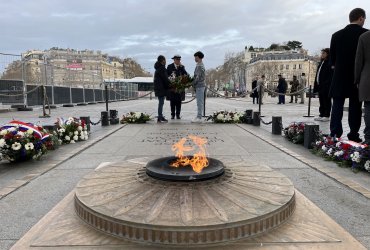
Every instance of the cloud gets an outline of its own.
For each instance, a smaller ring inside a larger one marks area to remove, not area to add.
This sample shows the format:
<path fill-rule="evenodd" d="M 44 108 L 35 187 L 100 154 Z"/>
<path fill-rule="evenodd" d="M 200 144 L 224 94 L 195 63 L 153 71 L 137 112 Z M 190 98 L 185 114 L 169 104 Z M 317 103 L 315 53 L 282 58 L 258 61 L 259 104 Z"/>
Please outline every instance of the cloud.
<path fill-rule="evenodd" d="M 182 54 L 183 64 L 194 66 L 193 55 L 195 51 L 201 50 L 206 54 L 205 61 L 206 67 L 215 67 L 223 63 L 225 53 L 243 51 L 245 46 L 268 46 L 272 43 L 280 43 L 290 40 L 302 41 L 304 47 L 313 53 L 323 47 L 327 47 L 332 33 L 348 24 L 348 14 L 351 9 L 359 6 L 370 12 L 370 0 L 339 0 L 334 3 L 320 0 L 301 1 L 291 0 L 274 0 L 256 1 L 236 0 L 232 1 L 220 0 L 163 0 L 159 1 L 137 0 L 113 0 L 99 1 L 81 0 L 77 1 L 67 0 L 37 0 L 31 1 L 13 0 L 0 2 L 0 9 L 5 10 L 0 17 L 2 28 L 2 37 L 0 41 L 1 53 L 20 53 L 30 49 L 47 49 L 55 46 L 67 48 L 101 50 L 106 53 L 123 57 L 128 56 L 136 58 L 144 67 L 152 69 L 154 59 L 160 54 L 171 57 L 175 54 Z M 366 22 L 365 27 L 369 27 Z"/>

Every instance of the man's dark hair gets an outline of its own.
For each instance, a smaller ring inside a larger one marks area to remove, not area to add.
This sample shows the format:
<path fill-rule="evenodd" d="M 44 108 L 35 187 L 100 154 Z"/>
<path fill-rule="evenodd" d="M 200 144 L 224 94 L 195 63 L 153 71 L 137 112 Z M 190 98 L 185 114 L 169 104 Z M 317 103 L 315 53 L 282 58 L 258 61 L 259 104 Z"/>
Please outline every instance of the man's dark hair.
<path fill-rule="evenodd" d="M 349 20 L 351 23 L 358 20 L 361 17 L 366 18 L 366 15 L 365 10 L 364 10 L 360 8 L 356 8 L 352 10 L 349 15 Z"/>
<path fill-rule="evenodd" d="M 158 62 L 161 62 L 165 60 L 165 57 L 163 55 L 159 55 L 157 59 Z"/>
<path fill-rule="evenodd" d="M 195 53 L 194 56 L 195 57 L 200 57 L 198 58 L 202 59 L 204 58 L 204 54 L 200 51 L 199 51 Z"/>

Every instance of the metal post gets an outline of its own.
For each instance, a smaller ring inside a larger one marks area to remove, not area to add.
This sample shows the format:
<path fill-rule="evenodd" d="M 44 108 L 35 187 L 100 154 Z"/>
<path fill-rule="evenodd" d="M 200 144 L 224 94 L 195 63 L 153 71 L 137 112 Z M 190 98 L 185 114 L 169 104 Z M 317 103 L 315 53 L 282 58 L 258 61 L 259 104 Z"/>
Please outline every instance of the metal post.
<path fill-rule="evenodd" d="M 309 85 L 309 94 L 308 109 L 308 115 L 306 116 L 302 116 L 305 117 L 313 117 L 315 116 L 311 116 L 310 113 L 311 104 L 312 92 L 312 85 Z"/>
<path fill-rule="evenodd" d="M 204 95 L 203 110 L 203 117 L 207 116 L 206 115 L 206 89 L 207 89 L 206 87 L 204 91 Z"/>
<path fill-rule="evenodd" d="M 265 116 L 261 115 L 261 106 L 262 100 L 261 95 L 262 91 L 261 93 L 262 87 L 262 85 L 259 85 L 258 100 L 259 108 L 259 112 L 258 110 L 259 114 L 259 117 L 263 117 Z"/>
<path fill-rule="evenodd" d="M 105 92 L 106 106 L 106 110 L 108 113 L 108 87 L 106 83 L 105 86 Z"/>

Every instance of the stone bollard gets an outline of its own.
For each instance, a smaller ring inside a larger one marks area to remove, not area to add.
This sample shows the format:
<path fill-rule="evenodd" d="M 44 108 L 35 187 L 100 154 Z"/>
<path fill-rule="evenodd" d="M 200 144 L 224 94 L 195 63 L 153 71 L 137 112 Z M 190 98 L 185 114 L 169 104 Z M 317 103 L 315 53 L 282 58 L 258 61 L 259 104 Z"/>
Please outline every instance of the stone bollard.
<path fill-rule="evenodd" d="M 281 135 L 282 129 L 282 117 L 280 116 L 272 116 L 272 134 L 279 135 Z"/>
<path fill-rule="evenodd" d="M 101 122 L 102 126 L 109 126 L 109 121 L 108 112 L 106 111 L 102 111 L 101 114 Z"/>
<path fill-rule="evenodd" d="M 90 129 L 90 116 L 84 116 L 80 117 L 81 122 L 83 120 L 85 123 L 87 127 L 87 130 L 89 133 Z"/>
<path fill-rule="evenodd" d="M 109 110 L 110 116 L 110 123 L 111 125 L 116 124 L 118 124 L 119 123 L 118 112 L 117 110 Z"/>
<path fill-rule="evenodd" d="M 249 124 L 253 124 L 253 110 L 251 109 L 249 109 L 245 111 L 246 117 L 246 123 Z"/>
<path fill-rule="evenodd" d="M 305 147 L 309 149 L 313 148 L 312 146 L 312 142 L 313 143 L 317 140 L 319 128 L 319 125 L 313 124 L 305 124 L 304 131 L 304 147 Z"/>
<path fill-rule="evenodd" d="M 260 112 L 253 112 L 253 125 L 256 126 L 260 126 Z"/>

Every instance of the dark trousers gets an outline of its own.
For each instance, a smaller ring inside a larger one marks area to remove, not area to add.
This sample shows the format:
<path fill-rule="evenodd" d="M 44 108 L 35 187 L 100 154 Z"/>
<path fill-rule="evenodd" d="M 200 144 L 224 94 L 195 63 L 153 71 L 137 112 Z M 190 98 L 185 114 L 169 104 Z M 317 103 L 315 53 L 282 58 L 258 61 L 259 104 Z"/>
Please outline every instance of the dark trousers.
<path fill-rule="evenodd" d="M 171 116 L 174 117 L 176 113 L 176 116 L 180 116 L 181 110 L 181 101 L 182 103 L 181 99 L 175 98 L 177 99 L 173 98 L 175 99 L 171 99 L 170 102 L 171 112 Z"/>
<path fill-rule="evenodd" d="M 331 107 L 332 106 L 331 99 L 329 96 L 328 90 L 323 92 L 319 92 L 319 109 L 320 117 L 330 117 Z"/>
<path fill-rule="evenodd" d="M 298 97 L 298 95 L 293 95 L 289 96 L 291 97 L 290 103 L 293 103 L 293 97 L 295 97 L 295 103 L 297 103 Z"/>
<path fill-rule="evenodd" d="M 256 100 L 257 105 L 259 102 L 259 97 L 257 96 L 258 97 L 253 97 L 253 104 L 255 104 L 255 98 Z"/>
<path fill-rule="evenodd" d="M 370 101 L 365 101 L 364 104 L 364 112 L 365 110 L 364 118 L 365 124 L 364 135 L 365 143 L 368 144 L 370 143 Z"/>
<path fill-rule="evenodd" d="M 350 140 L 354 139 L 359 138 L 359 131 L 361 124 L 362 112 L 361 107 L 363 103 L 359 101 L 358 96 L 349 98 L 348 122 L 351 131 L 347 135 L 348 139 Z M 342 121 L 343 113 L 343 109 L 345 98 L 338 97 L 333 98 L 333 102 L 331 114 L 330 127 L 330 131 L 331 136 L 335 136 L 338 138 L 342 136 L 343 132 Z"/>
<path fill-rule="evenodd" d="M 279 93 L 281 94 L 278 96 L 279 103 L 281 104 L 285 104 L 285 95 L 283 94 L 284 95 L 280 95 L 283 93 Z"/>

